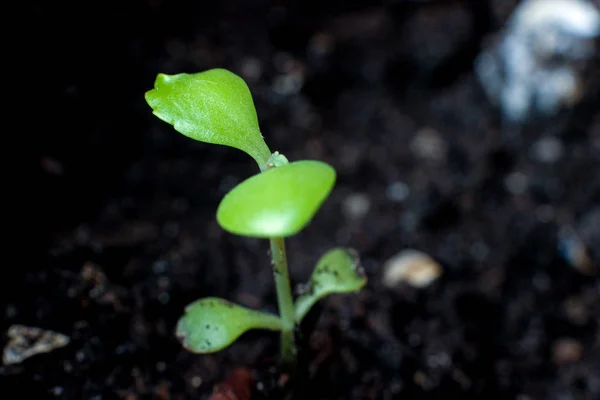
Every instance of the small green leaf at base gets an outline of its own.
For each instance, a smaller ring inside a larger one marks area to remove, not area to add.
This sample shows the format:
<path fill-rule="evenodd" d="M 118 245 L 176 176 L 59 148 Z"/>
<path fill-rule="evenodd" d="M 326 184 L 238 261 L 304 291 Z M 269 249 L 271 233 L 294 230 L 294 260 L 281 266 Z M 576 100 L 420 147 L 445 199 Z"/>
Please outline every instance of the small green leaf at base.
<path fill-rule="evenodd" d="M 186 307 L 184 316 L 180 318 L 176 330 L 176 335 L 188 351 L 196 353 L 210 353 L 218 351 L 228 346 L 246 331 L 253 329 L 263 329 L 277 331 L 281 330 L 281 319 L 274 315 L 240 306 L 220 298 L 211 297 L 195 301 Z"/>
<path fill-rule="evenodd" d="M 361 266 L 356 251 L 348 248 L 337 248 L 329 251 L 322 256 L 318 262 L 313 272 L 309 282 L 297 299 L 295 305 L 295 320 L 299 324 L 314 304 L 322 298 L 333 293 L 349 293 L 356 292 L 366 285 L 367 279 Z"/>
<path fill-rule="evenodd" d="M 174 75 L 159 74 L 156 79 L 154 89 L 145 93 L 145 98 L 157 117 L 174 126 L 175 130 L 189 137 L 199 141 L 230 146 L 244 151 L 254 158 L 261 168 L 267 161 L 271 153 L 263 139 L 259 128 L 257 116 L 250 90 L 242 78 L 227 70 L 218 68 L 194 74 L 183 73 Z"/>

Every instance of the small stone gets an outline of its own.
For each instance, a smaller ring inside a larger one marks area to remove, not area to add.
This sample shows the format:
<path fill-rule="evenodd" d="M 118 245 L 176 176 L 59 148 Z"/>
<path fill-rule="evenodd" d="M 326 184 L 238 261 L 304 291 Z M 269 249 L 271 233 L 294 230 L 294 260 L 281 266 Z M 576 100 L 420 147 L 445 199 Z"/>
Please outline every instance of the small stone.
<path fill-rule="evenodd" d="M 402 182 L 398 181 L 389 185 L 387 189 L 386 194 L 389 200 L 395 202 L 399 203 L 407 199 L 410 193 L 410 187 L 406 184 Z"/>
<path fill-rule="evenodd" d="M 344 200 L 342 205 L 344 214 L 350 219 L 360 219 L 366 215 L 369 211 L 370 207 L 370 201 L 369 197 L 365 194 L 359 193 L 355 193 L 350 195 Z"/>
<path fill-rule="evenodd" d="M 166 272 L 168 268 L 168 262 L 165 260 L 157 260 L 153 265 L 153 272 L 158 275 Z"/>
<path fill-rule="evenodd" d="M 196 389 L 200 387 L 201 386 L 203 382 L 201 377 L 197 376 L 195 376 L 191 379 L 191 383 L 192 387 L 196 388 Z"/>
<path fill-rule="evenodd" d="M 437 162 L 441 162 L 446 159 L 447 149 L 447 144 L 437 131 L 426 126 L 418 131 L 410 144 L 410 148 L 417 157 Z"/>
<path fill-rule="evenodd" d="M 383 267 L 383 272 L 382 283 L 389 288 L 395 288 L 402 282 L 406 282 L 412 286 L 419 288 L 427 287 L 441 276 L 442 270 L 441 266 L 432 258 L 426 254 L 416 250 L 408 249 L 400 252 L 386 262 Z"/>
<path fill-rule="evenodd" d="M 559 230 L 558 241 L 558 251 L 568 264 L 575 268 L 582 274 L 592 276 L 597 273 L 597 269 L 584 242 L 581 239 L 576 231 L 571 226 L 564 226 Z"/>
<path fill-rule="evenodd" d="M 472 243 L 470 247 L 469 248 L 469 252 L 472 257 L 476 260 L 480 262 L 484 261 L 487 256 L 489 255 L 490 251 L 490 249 L 486 243 L 482 241 L 477 241 L 473 243 Z"/>
<path fill-rule="evenodd" d="M 447 353 L 443 352 L 436 354 L 432 354 L 427 357 L 427 365 L 431 368 L 445 367 L 449 366 L 451 362 L 451 358 L 450 357 Z"/>
<path fill-rule="evenodd" d="M 161 292 L 158 296 L 158 299 L 161 304 L 166 305 L 170 300 L 170 296 L 169 294 L 165 292 Z"/>
<path fill-rule="evenodd" d="M 170 279 L 166 276 L 162 276 L 157 279 L 157 286 L 162 289 L 166 289 L 170 287 L 171 283 L 170 284 Z"/>
<path fill-rule="evenodd" d="M 28 358 L 38 354 L 51 352 L 52 350 L 66 346 L 71 341 L 68 336 L 49 330 L 45 330 L 35 327 L 31 327 L 20 325 L 12 325 L 8 330 L 7 334 L 9 341 L 4 349 L 3 358 L 4 365 L 17 364 Z"/>
<path fill-rule="evenodd" d="M 427 391 L 431 390 L 434 387 L 435 383 L 432 379 L 430 379 L 423 371 L 417 370 L 413 376 L 413 379 L 414 383 L 421 387 L 423 390 Z"/>
<path fill-rule="evenodd" d="M 532 146 L 530 150 L 531 155 L 534 160 L 542 163 L 551 164 L 555 163 L 563 156 L 564 150 L 562 142 L 558 139 L 554 137 L 544 137 L 535 142 Z"/>
<path fill-rule="evenodd" d="M 63 369 L 66 373 L 70 374 L 73 370 L 73 366 L 71 362 L 65 361 L 63 364 Z"/>
<path fill-rule="evenodd" d="M 18 312 L 17 308 L 13 305 L 12 304 L 8 304 L 6 307 L 5 311 L 5 315 L 7 319 L 10 319 L 15 317 L 18 313 Z"/>
<path fill-rule="evenodd" d="M 504 180 L 504 185 L 507 191 L 514 195 L 520 195 L 524 194 L 528 187 L 529 182 L 528 181 L 528 177 L 524 174 L 520 172 L 513 172 L 506 176 Z"/>
<path fill-rule="evenodd" d="M 281 71 L 273 80 L 272 90 L 277 94 L 281 96 L 290 96 L 298 93 L 303 87 L 305 79 L 305 68 L 303 64 L 286 53 L 279 53 L 274 58 L 274 63 L 277 69 Z"/>
<path fill-rule="evenodd" d="M 281 75 L 275 78 L 273 85 L 274 92 L 280 95 L 285 96 L 289 96 L 298 93 L 302 87 L 303 81 L 299 76 L 291 74 L 284 74 L 286 75 Z"/>
<path fill-rule="evenodd" d="M 578 341 L 574 339 L 570 338 L 564 338 L 558 340 L 553 343 L 552 348 L 552 359 L 555 364 L 560 365 L 570 364 L 576 362 L 581 359 L 583 352 L 583 348 L 582 344 Z"/>
<path fill-rule="evenodd" d="M 252 57 L 248 57 L 243 61 L 241 69 L 241 74 L 244 79 L 251 82 L 257 82 L 260 78 L 263 71 L 263 67 L 261 62 L 259 59 Z"/>
<path fill-rule="evenodd" d="M 51 393 L 55 396 L 59 396 L 64 393 L 62 392 L 64 391 L 63 387 L 59 386 L 56 386 L 51 389 Z"/>
<path fill-rule="evenodd" d="M 590 317 L 590 313 L 588 307 L 585 303 L 582 298 L 574 296 L 568 298 L 563 302 L 562 306 L 565 313 L 569 321 L 574 324 L 582 326 L 588 322 Z"/>
<path fill-rule="evenodd" d="M 414 373 L 413 380 L 417 385 L 422 386 L 423 386 L 425 382 L 427 379 L 425 375 L 422 371 L 418 371 Z"/>
<path fill-rule="evenodd" d="M 310 58 L 317 64 L 321 64 L 326 56 L 330 54 L 334 47 L 334 39 L 331 34 L 323 33 L 317 33 L 311 38 L 309 43 L 307 47 L 307 52 Z"/>

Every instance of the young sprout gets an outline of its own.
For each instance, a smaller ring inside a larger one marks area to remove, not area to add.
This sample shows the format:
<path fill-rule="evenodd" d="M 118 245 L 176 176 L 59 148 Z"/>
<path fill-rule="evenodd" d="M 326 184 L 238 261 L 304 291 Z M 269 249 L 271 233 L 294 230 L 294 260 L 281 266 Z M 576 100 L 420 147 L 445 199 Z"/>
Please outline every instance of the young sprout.
<path fill-rule="evenodd" d="M 336 174 L 332 167 L 320 161 L 306 160 L 291 162 L 282 154 L 270 151 L 261 134 L 251 94 L 245 82 L 238 76 L 224 69 L 213 69 L 196 74 L 158 75 L 154 88 L 146 93 L 146 100 L 158 117 L 174 126 L 175 130 L 191 138 L 208 143 L 225 145 L 239 149 L 250 155 L 257 163 L 261 172 L 236 186 L 221 201 L 216 214 L 218 223 L 224 230 L 237 235 L 269 239 L 273 271 L 278 300 L 279 316 L 240 306 L 220 298 L 203 298 L 187 306 L 177 325 L 176 333 L 187 350 L 197 353 L 212 353 L 227 347 L 245 332 L 252 329 L 263 329 L 281 332 L 281 356 L 283 363 L 292 368 L 296 358 L 294 333 L 298 324 L 318 300 L 331 293 L 349 293 L 359 291 L 367 282 L 355 251 L 339 248 L 329 251 L 319 260 L 309 282 L 294 304 L 288 272 L 288 265 L 285 247 L 285 238 L 295 235 L 308 225 L 334 186 Z"/>

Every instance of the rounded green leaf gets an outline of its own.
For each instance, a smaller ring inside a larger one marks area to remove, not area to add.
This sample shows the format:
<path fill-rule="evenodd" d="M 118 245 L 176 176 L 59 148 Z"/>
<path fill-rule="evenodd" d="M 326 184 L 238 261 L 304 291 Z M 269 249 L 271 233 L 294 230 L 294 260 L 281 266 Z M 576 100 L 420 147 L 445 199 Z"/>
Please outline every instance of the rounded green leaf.
<path fill-rule="evenodd" d="M 251 329 L 264 329 L 277 331 L 281 330 L 281 319 L 274 315 L 243 307 L 219 298 L 212 297 L 198 300 L 186 307 L 185 314 L 177 323 L 176 334 L 186 349 L 195 353 L 209 353 L 218 351 L 228 346 L 245 332 Z"/>
<path fill-rule="evenodd" d="M 222 228 L 234 234 L 262 238 L 291 236 L 297 233 L 310 221 L 330 192 L 335 182 L 335 170 L 324 162 L 305 160 L 290 163 L 265 171 L 246 180 L 237 186 L 224 197 L 217 210 L 217 219 Z"/>
<path fill-rule="evenodd" d="M 360 264 L 359 258 L 357 254 L 353 249 L 345 248 L 337 248 L 329 251 L 322 256 L 318 262 L 307 285 L 303 289 L 295 304 L 295 317 L 297 324 L 301 321 L 315 303 L 322 298 L 333 293 L 350 293 L 358 291 L 367 284 L 367 278 Z"/>
<path fill-rule="evenodd" d="M 242 78 L 225 69 L 212 69 L 201 73 L 172 75 L 160 74 L 156 77 L 155 88 L 145 93 L 146 100 L 157 117 L 172 125 L 180 133 L 199 141 L 230 146 L 244 151 L 254 158 L 261 167 L 266 163 L 271 154 L 260 132 L 257 116 L 252 97 L 248 87 Z"/>

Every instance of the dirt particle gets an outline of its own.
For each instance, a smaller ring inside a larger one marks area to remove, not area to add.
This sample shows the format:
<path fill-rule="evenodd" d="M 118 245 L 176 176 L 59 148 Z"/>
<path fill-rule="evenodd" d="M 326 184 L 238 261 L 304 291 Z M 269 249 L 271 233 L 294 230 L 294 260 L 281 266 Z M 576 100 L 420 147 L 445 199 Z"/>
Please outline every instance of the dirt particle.
<path fill-rule="evenodd" d="M 425 374 L 421 371 L 416 371 L 413 377 L 413 379 L 414 383 L 421 387 L 427 386 L 426 385 L 427 381 L 427 378 Z"/>
<path fill-rule="evenodd" d="M 460 384 L 463 389 L 469 389 L 472 384 L 471 380 L 468 377 L 463 371 L 458 369 L 454 369 L 452 373 L 453 380 Z"/>
<path fill-rule="evenodd" d="M 407 199 L 410 193 L 410 187 L 403 182 L 398 181 L 391 184 L 387 187 L 386 193 L 387 197 L 390 201 L 398 203 L 402 202 Z"/>
<path fill-rule="evenodd" d="M 551 164 L 555 163 L 560 160 L 564 152 L 563 143 L 557 138 L 548 136 L 541 138 L 532 145 L 530 151 L 531 156 L 534 160 L 538 162 L 547 164 Z"/>
<path fill-rule="evenodd" d="M 248 57 L 243 60 L 241 68 L 241 74 L 245 80 L 251 82 L 255 82 L 259 80 L 263 72 L 263 66 L 260 60 L 256 58 L 252 57 Z"/>
<path fill-rule="evenodd" d="M 165 292 L 161 292 L 158 296 L 158 299 L 161 304 L 166 305 L 170 300 L 170 296 L 169 294 Z"/>
<path fill-rule="evenodd" d="M 581 273 L 585 275 L 592 276 L 597 273 L 597 269 L 592 260 L 587 247 L 575 229 L 569 226 L 564 226 L 559 230 L 558 245 L 558 250 L 567 263 L 576 269 Z"/>
<path fill-rule="evenodd" d="M 542 223 L 548 223 L 552 221 L 554 219 L 555 215 L 555 211 L 553 206 L 548 204 L 542 204 L 544 205 L 540 205 L 536 208 L 535 213 L 537 220 Z"/>
<path fill-rule="evenodd" d="M 514 195 L 521 195 L 525 193 L 529 185 L 529 181 L 528 177 L 524 174 L 520 172 L 513 172 L 506 176 L 504 180 L 504 186 L 508 192 Z"/>
<path fill-rule="evenodd" d="M 583 299 L 579 297 L 574 296 L 566 299 L 562 305 L 565 313 L 570 322 L 580 326 L 585 324 L 589 321 L 590 315 L 588 308 Z"/>
<path fill-rule="evenodd" d="M 583 354 L 583 348 L 582 344 L 578 341 L 574 339 L 570 338 L 565 338 L 557 340 L 553 343 L 552 348 L 552 359 L 554 364 L 559 365 L 571 364 L 580 360 Z"/>
<path fill-rule="evenodd" d="M 447 150 L 447 144 L 442 137 L 439 132 L 429 127 L 424 127 L 417 132 L 410 144 L 410 148 L 415 155 L 419 158 L 435 162 L 443 162 L 446 158 Z"/>
<path fill-rule="evenodd" d="M 57 386 L 53 388 L 52 387 L 51 391 L 54 396 L 60 396 L 63 392 L 64 391 L 63 387 L 59 386 Z"/>
<path fill-rule="evenodd" d="M 202 385 L 203 382 L 201 377 L 199 376 L 194 376 L 191 380 L 190 382 L 192 386 L 193 387 L 197 389 L 198 388 Z"/>
<path fill-rule="evenodd" d="M 166 363 L 161 361 L 156 364 L 156 368 L 155 366 L 157 372 L 163 372 L 165 371 L 167 367 Z"/>

